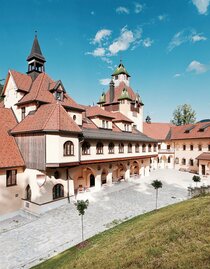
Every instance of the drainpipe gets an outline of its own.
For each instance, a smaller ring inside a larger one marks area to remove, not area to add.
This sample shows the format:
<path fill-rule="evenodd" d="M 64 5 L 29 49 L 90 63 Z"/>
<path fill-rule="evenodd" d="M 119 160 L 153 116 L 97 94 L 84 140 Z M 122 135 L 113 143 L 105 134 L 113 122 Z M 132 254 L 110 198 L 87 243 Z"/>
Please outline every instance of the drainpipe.
<path fill-rule="evenodd" d="M 69 176 L 68 167 L 66 171 L 67 181 L 67 191 L 68 203 L 70 203 L 70 199 L 69 186 Z"/>

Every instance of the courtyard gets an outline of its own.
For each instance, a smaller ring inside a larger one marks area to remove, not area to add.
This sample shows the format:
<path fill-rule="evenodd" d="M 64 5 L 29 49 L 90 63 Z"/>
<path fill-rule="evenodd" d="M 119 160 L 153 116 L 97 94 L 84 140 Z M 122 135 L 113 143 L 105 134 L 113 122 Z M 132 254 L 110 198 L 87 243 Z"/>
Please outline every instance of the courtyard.
<path fill-rule="evenodd" d="M 189 198 L 187 188 L 189 186 L 194 186 L 192 179 L 193 174 L 172 170 L 160 170 L 152 171 L 149 177 L 138 179 L 134 179 L 130 182 L 123 182 L 116 183 L 111 186 L 103 186 L 102 190 L 97 192 L 93 191 L 85 193 L 80 193 L 76 199 L 89 199 L 90 203 L 84 218 L 84 233 L 86 239 L 109 228 L 125 220 L 152 210 L 155 208 L 155 191 L 150 184 L 155 179 L 160 179 L 163 183 L 163 188 L 159 190 L 158 208 L 185 200 Z M 79 243 L 81 239 L 81 227 L 80 218 L 74 204 L 75 199 L 71 199 L 71 203 L 50 211 L 40 216 L 34 216 L 29 214 L 25 214 L 0 222 L 0 268 L 8 269 L 11 268 L 28 268 L 43 261 L 72 246 Z M 209 185 L 209 179 L 203 178 L 200 184 Z"/>

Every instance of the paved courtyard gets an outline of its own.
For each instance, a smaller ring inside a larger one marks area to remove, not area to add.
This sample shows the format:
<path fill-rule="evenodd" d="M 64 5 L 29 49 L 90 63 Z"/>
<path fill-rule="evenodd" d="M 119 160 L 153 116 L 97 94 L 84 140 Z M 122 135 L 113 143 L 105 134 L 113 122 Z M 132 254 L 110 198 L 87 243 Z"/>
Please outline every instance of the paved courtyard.
<path fill-rule="evenodd" d="M 50 211 L 39 217 L 18 216 L 8 220 L 0 222 L 0 269 L 18 268 L 28 268 L 80 242 L 81 236 L 81 225 L 79 217 L 72 200 L 71 203 Z M 85 238 L 88 238 L 111 227 L 114 220 L 123 221 L 128 218 L 153 210 L 155 206 L 155 191 L 150 185 L 153 179 L 160 179 L 163 183 L 163 187 L 159 192 L 158 208 L 171 204 L 176 203 L 188 198 L 187 186 L 194 185 L 192 181 L 192 174 L 171 170 L 158 170 L 151 172 L 150 176 L 143 179 L 135 179 L 131 182 L 121 182 L 109 187 L 105 185 L 100 192 L 91 192 L 78 195 L 77 199 L 89 199 L 90 203 L 84 219 L 84 230 Z M 200 184 L 209 184 L 205 178 Z"/>

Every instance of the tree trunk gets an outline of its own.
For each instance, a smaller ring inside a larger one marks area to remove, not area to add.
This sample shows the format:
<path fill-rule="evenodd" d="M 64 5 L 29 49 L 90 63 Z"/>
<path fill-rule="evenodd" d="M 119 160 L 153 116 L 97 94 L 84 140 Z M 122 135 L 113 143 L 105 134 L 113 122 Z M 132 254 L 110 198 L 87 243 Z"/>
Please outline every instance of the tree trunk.
<path fill-rule="evenodd" d="M 82 243 L 84 240 L 83 227 L 83 215 L 81 215 L 81 219 L 82 229 Z"/>
<path fill-rule="evenodd" d="M 157 206 L 158 194 L 158 189 L 156 189 L 156 209 L 157 211 Z"/>

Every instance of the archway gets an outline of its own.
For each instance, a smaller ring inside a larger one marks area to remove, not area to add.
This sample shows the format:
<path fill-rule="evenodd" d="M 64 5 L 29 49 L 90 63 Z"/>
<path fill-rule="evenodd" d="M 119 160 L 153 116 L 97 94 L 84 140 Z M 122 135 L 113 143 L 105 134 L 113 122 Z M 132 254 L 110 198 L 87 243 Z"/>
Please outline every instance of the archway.
<path fill-rule="evenodd" d="M 95 185 L 95 176 L 92 174 L 90 174 L 90 187 L 94 187 Z"/>
<path fill-rule="evenodd" d="M 101 175 L 101 184 L 106 184 L 107 182 L 107 176 L 108 172 L 104 169 L 103 168 Z"/>

